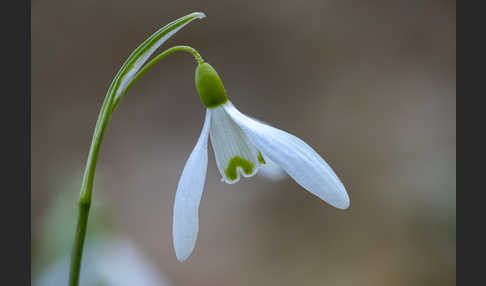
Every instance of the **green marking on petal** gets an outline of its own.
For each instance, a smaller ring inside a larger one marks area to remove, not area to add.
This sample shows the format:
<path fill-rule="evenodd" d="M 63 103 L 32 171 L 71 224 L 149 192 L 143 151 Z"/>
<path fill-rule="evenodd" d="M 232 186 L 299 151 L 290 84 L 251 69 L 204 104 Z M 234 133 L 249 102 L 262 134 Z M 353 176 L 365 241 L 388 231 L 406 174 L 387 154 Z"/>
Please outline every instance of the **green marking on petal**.
<path fill-rule="evenodd" d="M 258 157 L 257 155 L 259 163 L 264 164 L 266 164 L 266 162 L 263 157 L 261 153 L 262 152 L 258 152 Z"/>
<path fill-rule="evenodd" d="M 237 167 L 241 167 L 245 174 L 249 175 L 253 172 L 254 168 L 254 164 L 251 162 L 238 156 L 233 156 L 235 157 L 231 158 L 225 171 L 226 176 L 232 181 L 236 180 L 237 178 Z"/>

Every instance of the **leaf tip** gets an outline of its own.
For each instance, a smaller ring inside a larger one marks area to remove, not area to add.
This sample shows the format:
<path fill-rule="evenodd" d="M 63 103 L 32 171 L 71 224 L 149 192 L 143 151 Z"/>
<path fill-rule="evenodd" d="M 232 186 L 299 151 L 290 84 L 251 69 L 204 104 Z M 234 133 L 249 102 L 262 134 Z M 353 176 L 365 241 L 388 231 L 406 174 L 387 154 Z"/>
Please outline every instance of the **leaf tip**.
<path fill-rule="evenodd" d="M 206 14 L 202 12 L 195 12 L 191 14 L 196 18 L 201 19 L 202 19 L 206 17 Z"/>

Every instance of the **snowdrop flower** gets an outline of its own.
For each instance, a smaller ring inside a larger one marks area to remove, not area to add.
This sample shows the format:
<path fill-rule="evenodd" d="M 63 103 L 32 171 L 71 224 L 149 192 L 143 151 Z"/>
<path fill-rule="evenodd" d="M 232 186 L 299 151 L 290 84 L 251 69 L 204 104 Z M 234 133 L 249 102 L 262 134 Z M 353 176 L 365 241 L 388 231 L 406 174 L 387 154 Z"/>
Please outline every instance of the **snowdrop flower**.
<path fill-rule="evenodd" d="M 343 185 L 337 176 L 324 160 L 308 145 L 300 139 L 286 132 L 270 126 L 244 115 L 228 100 L 224 86 L 219 76 L 212 66 L 205 62 L 199 64 L 196 70 L 195 79 L 196 87 L 200 97 L 207 109 L 201 134 L 184 167 L 177 189 L 174 206 L 173 225 L 173 238 L 176 255 L 181 262 L 187 259 L 194 249 L 198 231 L 198 211 L 206 176 L 208 157 L 208 142 L 210 137 L 218 169 L 224 182 L 231 184 L 238 182 L 241 176 L 246 177 L 254 176 L 265 163 L 266 157 L 280 167 L 302 187 L 336 208 L 345 209 L 349 207 L 349 198 Z"/>

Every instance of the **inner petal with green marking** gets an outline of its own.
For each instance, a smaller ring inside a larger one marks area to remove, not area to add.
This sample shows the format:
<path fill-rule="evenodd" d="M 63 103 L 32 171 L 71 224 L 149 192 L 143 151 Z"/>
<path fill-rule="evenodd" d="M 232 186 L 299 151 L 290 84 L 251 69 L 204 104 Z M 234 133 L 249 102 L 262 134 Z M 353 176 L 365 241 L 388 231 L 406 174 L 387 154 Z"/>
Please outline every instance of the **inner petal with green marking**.
<path fill-rule="evenodd" d="M 238 182 L 241 175 L 245 177 L 250 177 L 256 174 L 259 167 L 265 164 L 263 157 L 259 151 L 248 138 L 237 124 L 227 115 L 225 110 L 219 107 L 208 109 L 211 114 L 211 120 L 210 135 L 217 166 L 222 176 L 222 181 L 232 184 Z"/>

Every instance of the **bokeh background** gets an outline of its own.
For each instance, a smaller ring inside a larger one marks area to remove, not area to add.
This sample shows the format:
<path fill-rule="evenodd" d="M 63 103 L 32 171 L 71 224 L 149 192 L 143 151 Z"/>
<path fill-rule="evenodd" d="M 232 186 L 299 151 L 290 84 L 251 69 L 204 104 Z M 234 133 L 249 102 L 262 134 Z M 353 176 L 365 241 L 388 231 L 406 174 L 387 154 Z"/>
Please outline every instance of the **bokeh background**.
<path fill-rule="evenodd" d="M 197 49 L 219 72 L 233 103 L 243 112 L 298 136 L 315 148 L 334 169 L 347 188 L 352 203 L 347 211 L 335 209 L 301 188 L 288 177 L 272 180 L 260 175 L 229 185 L 222 183 L 210 148 L 207 180 L 200 208 L 200 231 L 195 251 L 185 263 L 179 263 L 174 254 L 171 235 L 172 207 L 179 176 L 200 132 L 205 111 L 194 86 L 194 61 L 188 54 L 174 54 L 160 62 L 134 85 L 112 117 L 103 142 L 97 170 L 87 249 L 105 259 L 105 267 L 124 260 L 135 265 L 110 269 L 107 273 L 120 280 L 148 278 L 147 268 L 156 276 L 154 284 L 167 285 L 456 285 L 456 1 L 337 1 L 211 1 L 110 0 L 100 1 L 32 0 L 32 272 L 34 281 L 40 281 L 69 256 L 75 225 L 77 199 L 83 170 L 97 115 L 111 80 L 133 49 L 157 29 L 175 19 L 194 11 L 206 12 L 207 18 L 189 24 L 167 42 L 161 50 L 177 44 L 188 44 Z M 121 239 L 129 244 L 118 244 L 143 257 L 138 260 L 117 250 L 117 259 L 97 249 L 108 249 Z M 130 285 L 150 285 L 140 279 Z M 57 281 L 68 275 L 60 270 Z M 122 285 L 119 281 L 104 285 Z"/>

